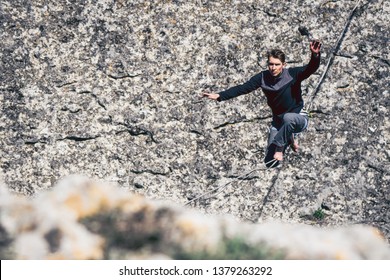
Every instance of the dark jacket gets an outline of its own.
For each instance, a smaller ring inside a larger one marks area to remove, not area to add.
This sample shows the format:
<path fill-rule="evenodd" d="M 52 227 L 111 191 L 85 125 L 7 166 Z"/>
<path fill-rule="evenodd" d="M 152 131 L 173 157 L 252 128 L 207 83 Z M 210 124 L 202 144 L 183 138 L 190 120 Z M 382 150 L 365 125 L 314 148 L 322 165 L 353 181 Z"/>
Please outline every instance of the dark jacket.
<path fill-rule="evenodd" d="M 268 70 L 263 71 L 255 75 L 248 81 L 240 85 L 235 86 L 227 90 L 220 92 L 218 101 L 223 101 L 245 94 L 249 93 L 261 87 L 267 99 L 267 103 L 271 108 L 273 115 L 273 125 L 277 127 L 281 126 L 284 113 L 292 112 L 299 113 L 303 107 L 304 103 L 302 97 L 301 83 L 317 70 L 319 68 L 320 60 L 320 54 L 316 55 L 312 54 L 309 64 L 302 67 L 284 68 L 281 74 L 277 77 L 273 77 Z"/>

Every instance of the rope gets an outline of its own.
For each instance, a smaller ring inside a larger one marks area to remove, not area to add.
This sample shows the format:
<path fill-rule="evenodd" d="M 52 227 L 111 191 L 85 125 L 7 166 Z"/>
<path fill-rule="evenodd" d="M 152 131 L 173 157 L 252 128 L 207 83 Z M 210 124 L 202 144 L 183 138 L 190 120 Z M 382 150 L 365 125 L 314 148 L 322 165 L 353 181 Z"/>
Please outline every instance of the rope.
<path fill-rule="evenodd" d="M 346 23 L 341 34 L 336 42 L 335 47 L 333 48 L 329 58 L 326 65 L 325 69 L 322 74 L 318 82 L 311 95 L 311 99 L 308 103 L 307 110 L 310 114 L 310 109 L 313 101 L 317 94 L 325 78 L 330 67 L 333 62 L 335 56 L 340 48 L 342 41 L 343 40 L 351 22 L 354 15 L 357 9 L 360 4 L 361 0 L 358 1 L 358 2 L 350 13 Z"/>
<path fill-rule="evenodd" d="M 186 206 L 190 204 L 195 201 L 196 201 L 206 196 L 211 193 L 215 192 L 219 190 L 221 191 L 226 187 L 235 181 L 233 180 L 223 185 L 209 191 L 197 197 L 196 197 L 184 204 Z M 265 168 L 257 168 L 250 171 L 234 179 L 237 180 L 244 180 L 248 178 L 251 174 L 257 171 L 260 171 L 268 169 L 267 167 Z M 276 159 L 273 159 L 265 163 L 265 165 L 272 163 L 271 167 L 268 168 L 272 168 L 277 161 Z M 219 194 L 219 192 L 215 194 L 215 196 Z"/>

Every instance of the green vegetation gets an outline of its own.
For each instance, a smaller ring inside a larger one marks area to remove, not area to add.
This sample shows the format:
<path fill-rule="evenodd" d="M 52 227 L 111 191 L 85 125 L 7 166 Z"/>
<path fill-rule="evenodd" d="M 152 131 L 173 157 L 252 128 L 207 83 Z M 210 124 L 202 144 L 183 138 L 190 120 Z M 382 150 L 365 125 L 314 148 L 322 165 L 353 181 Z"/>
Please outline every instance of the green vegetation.
<path fill-rule="evenodd" d="M 318 208 L 313 214 L 313 217 L 318 220 L 323 220 L 325 218 L 325 214 L 322 208 Z"/>

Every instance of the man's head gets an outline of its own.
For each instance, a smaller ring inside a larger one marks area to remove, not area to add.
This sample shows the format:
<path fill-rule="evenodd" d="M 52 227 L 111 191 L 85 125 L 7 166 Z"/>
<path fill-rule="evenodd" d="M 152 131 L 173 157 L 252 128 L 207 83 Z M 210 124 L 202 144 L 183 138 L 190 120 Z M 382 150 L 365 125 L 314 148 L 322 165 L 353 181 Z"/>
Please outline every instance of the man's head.
<path fill-rule="evenodd" d="M 269 51 L 267 55 L 268 59 L 268 69 L 272 76 L 276 77 L 277 76 L 282 72 L 286 64 L 285 60 L 285 56 L 284 52 L 278 49 L 273 49 Z"/>

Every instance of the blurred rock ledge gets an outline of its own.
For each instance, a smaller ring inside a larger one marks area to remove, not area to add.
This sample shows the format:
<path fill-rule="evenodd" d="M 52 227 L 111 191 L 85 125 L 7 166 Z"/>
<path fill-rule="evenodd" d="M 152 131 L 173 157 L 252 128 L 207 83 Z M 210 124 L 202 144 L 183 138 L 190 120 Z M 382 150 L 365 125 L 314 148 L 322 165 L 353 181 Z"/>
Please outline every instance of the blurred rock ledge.
<path fill-rule="evenodd" d="M 231 217 L 207 215 L 162 201 L 154 201 L 103 182 L 99 182 L 80 176 L 71 176 L 64 179 L 51 189 L 31 198 L 13 194 L 2 184 L 1 190 L 0 205 L 0 258 L 5 259 L 184 259 L 390 259 L 390 247 L 376 228 L 358 225 L 338 228 L 322 228 L 306 225 L 269 222 L 258 224 L 241 223 Z"/>

